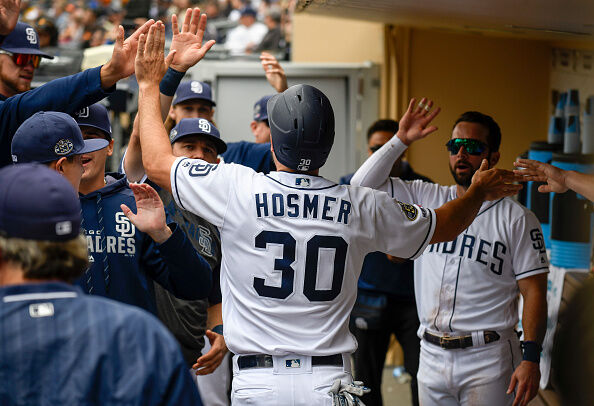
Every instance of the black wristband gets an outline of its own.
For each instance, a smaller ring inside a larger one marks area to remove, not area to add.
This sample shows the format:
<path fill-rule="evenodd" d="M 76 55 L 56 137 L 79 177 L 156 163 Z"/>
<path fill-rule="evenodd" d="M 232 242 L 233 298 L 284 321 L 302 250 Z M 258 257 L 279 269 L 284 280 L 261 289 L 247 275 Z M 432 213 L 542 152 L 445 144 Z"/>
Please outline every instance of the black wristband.
<path fill-rule="evenodd" d="M 212 331 L 220 335 L 223 335 L 223 326 L 224 325 L 220 324 L 211 329 L 211 331 Z"/>
<path fill-rule="evenodd" d="M 534 341 L 522 341 L 523 356 L 523 360 L 532 362 L 539 363 L 540 359 L 540 355 L 542 348 L 540 344 Z"/>
<path fill-rule="evenodd" d="M 160 83 L 159 88 L 161 93 L 166 96 L 174 96 L 178 86 L 185 74 L 185 72 L 180 72 L 173 69 L 169 67 L 166 72 Z"/>

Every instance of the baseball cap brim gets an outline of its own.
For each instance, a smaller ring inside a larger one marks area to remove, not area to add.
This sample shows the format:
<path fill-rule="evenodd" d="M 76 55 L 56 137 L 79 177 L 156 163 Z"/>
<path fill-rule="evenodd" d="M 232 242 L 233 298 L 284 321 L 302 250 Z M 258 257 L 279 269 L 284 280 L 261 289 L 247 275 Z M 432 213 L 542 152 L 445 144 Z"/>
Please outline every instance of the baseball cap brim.
<path fill-rule="evenodd" d="M 180 98 L 174 100 L 173 105 L 176 105 L 189 100 L 203 100 L 207 101 L 211 103 L 213 107 L 216 106 L 216 103 L 208 97 L 204 97 L 199 95 L 188 95 L 184 97 L 178 97 Z"/>
<path fill-rule="evenodd" d="M 102 134 L 106 134 L 104 135 L 108 137 L 111 141 L 112 137 L 111 133 L 106 132 L 105 129 L 97 125 L 89 124 L 82 122 L 80 122 L 77 120 L 79 127 L 91 127 L 100 130 Z"/>
<path fill-rule="evenodd" d="M 22 48 L 0 47 L 0 49 L 13 53 L 18 54 L 26 54 L 39 55 L 45 58 L 52 59 L 54 59 L 54 56 L 45 53 L 40 50 L 29 48 Z"/>
<path fill-rule="evenodd" d="M 88 139 L 84 140 L 85 145 L 81 150 L 76 152 L 77 155 L 96 151 L 105 148 L 109 145 L 109 141 L 108 141 L 104 139 Z"/>
<path fill-rule="evenodd" d="M 200 136 L 205 137 L 210 140 L 215 144 L 217 150 L 217 154 L 223 154 L 227 149 L 227 144 L 221 139 L 212 135 L 198 132 L 194 133 L 189 133 L 183 134 L 171 140 L 171 144 L 180 140 L 185 137 L 194 136 Z"/>

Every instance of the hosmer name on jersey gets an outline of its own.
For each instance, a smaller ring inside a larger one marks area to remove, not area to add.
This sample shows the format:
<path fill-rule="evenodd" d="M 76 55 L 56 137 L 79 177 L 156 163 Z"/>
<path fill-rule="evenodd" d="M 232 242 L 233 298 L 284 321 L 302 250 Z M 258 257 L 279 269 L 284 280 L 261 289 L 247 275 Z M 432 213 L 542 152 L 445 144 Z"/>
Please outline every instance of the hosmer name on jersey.
<path fill-rule="evenodd" d="M 267 217 L 284 217 L 304 219 L 320 219 L 339 223 L 348 224 L 352 206 L 351 202 L 343 199 L 338 199 L 332 196 L 313 194 L 288 194 L 286 195 L 278 193 L 271 194 L 265 193 L 255 193 L 256 214 L 258 218 Z"/>

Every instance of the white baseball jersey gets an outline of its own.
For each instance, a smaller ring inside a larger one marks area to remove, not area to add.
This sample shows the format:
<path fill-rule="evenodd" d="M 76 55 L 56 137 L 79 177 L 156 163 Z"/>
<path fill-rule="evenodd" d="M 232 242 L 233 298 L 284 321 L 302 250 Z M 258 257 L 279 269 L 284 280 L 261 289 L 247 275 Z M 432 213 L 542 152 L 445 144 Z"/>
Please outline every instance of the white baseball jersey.
<path fill-rule="evenodd" d="M 415 263 L 415 291 L 421 327 L 436 332 L 465 332 L 485 330 L 503 330 L 515 327 L 518 321 L 518 293 L 517 280 L 538 274 L 548 272 L 548 261 L 540 225 L 535 214 L 509 197 L 495 201 L 484 202 L 474 222 L 452 242 L 429 245 Z M 426 207 L 436 208 L 457 197 L 456 186 L 442 186 L 417 180 L 408 182 L 397 178 L 390 178 L 378 188 L 387 192 L 396 199 Z"/>
<path fill-rule="evenodd" d="M 265 175 L 236 164 L 209 164 L 204 161 L 178 158 L 171 169 L 172 194 L 180 206 L 199 215 L 220 228 L 222 248 L 221 283 L 226 344 L 234 354 L 267 354 L 283 356 L 289 354 L 328 355 L 355 351 L 356 343 L 348 330 L 348 318 L 356 297 L 357 282 L 364 257 L 368 252 L 379 250 L 404 258 L 414 258 L 423 251 L 432 237 L 435 227 L 435 213 L 431 210 L 397 202 L 383 192 L 337 184 L 320 177 L 284 172 L 275 172 Z"/>

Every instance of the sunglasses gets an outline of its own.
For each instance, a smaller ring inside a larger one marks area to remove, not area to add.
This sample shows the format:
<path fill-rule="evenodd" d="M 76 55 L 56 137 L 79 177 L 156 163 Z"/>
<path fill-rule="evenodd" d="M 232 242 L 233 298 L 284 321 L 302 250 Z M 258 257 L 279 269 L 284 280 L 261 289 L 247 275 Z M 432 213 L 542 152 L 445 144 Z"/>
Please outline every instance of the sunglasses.
<path fill-rule="evenodd" d="M 380 149 L 383 145 L 375 145 L 377 146 L 369 147 L 369 150 L 373 153 L 374 153 Z"/>
<path fill-rule="evenodd" d="M 462 146 L 468 154 L 473 155 L 479 155 L 483 153 L 487 148 L 487 144 L 477 140 L 473 139 L 466 139 L 459 138 L 455 139 L 450 139 L 445 145 L 447 149 L 451 155 L 457 155 Z"/>
<path fill-rule="evenodd" d="M 12 53 L 4 50 L 0 50 L 0 54 L 4 54 L 10 56 L 15 64 L 20 67 L 25 67 L 31 62 L 34 68 L 38 68 L 40 64 L 41 60 L 41 55 L 28 54 Z"/>

